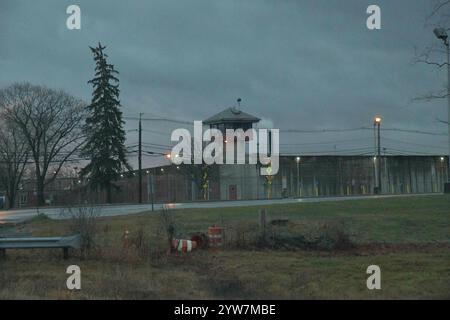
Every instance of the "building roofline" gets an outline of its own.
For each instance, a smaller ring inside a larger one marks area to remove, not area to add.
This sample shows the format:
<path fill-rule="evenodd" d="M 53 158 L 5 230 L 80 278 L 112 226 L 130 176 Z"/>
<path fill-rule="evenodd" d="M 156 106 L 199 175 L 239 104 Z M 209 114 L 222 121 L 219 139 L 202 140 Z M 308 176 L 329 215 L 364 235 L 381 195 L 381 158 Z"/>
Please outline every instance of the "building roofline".
<path fill-rule="evenodd" d="M 236 108 L 228 108 L 202 121 L 205 124 L 212 124 L 232 122 L 250 122 L 255 123 L 260 121 L 261 119 Z"/>

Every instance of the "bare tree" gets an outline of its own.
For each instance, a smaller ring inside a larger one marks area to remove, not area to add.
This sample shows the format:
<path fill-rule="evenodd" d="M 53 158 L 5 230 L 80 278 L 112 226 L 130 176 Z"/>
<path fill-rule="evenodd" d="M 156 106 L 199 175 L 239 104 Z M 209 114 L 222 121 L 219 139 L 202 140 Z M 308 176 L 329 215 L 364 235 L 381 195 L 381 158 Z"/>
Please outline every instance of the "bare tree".
<path fill-rule="evenodd" d="M 100 213 L 97 207 L 91 206 L 81 206 L 79 207 L 71 207 L 64 209 L 60 212 L 60 216 L 65 217 L 69 219 L 68 225 L 71 232 L 80 235 L 81 239 L 81 248 L 80 246 L 81 256 L 84 258 L 90 251 L 96 247 L 96 235 L 98 231 L 98 218 Z"/>
<path fill-rule="evenodd" d="M 211 182 L 218 181 L 219 177 L 219 167 L 216 165 L 208 165 L 204 163 L 200 164 L 187 165 L 183 164 L 179 166 L 181 172 L 185 175 L 189 177 L 194 184 L 196 188 L 196 194 L 201 195 L 201 200 L 208 200 L 209 190 Z M 197 200 L 196 198 L 191 200 Z"/>
<path fill-rule="evenodd" d="M 427 17 L 426 16 L 425 25 L 426 27 L 430 26 L 437 27 L 442 27 L 447 26 L 450 21 L 450 0 L 431 0 L 431 10 Z"/>
<path fill-rule="evenodd" d="M 13 208 L 15 205 L 18 188 L 27 164 L 29 153 L 29 148 L 17 127 L 13 124 L 4 120 L 0 122 L 0 185 L 4 186 L 9 206 L 9 208 Z"/>
<path fill-rule="evenodd" d="M 434 28 L 441 28 L 447 31 L 450 31 L 450 0 L 432 0 L 430 13 L 426 17 L 424 27 L 430 30 L 430 38 L 433 41 L 431 45 L 426 46 L 420 50 L 416 49 L 414 63 L 426 64 L 439 69 L 447 68 L 448 64 L 446 60 L 447 53 L 441 41 L 437 41 L 431 33 Z M 447 83 L 439 89 L 426 93 L 414 98 L 413 101 L 431 101 L 437 99 L 444 99 L 448 97 L 448 92 Z"/>
<path fill-rule="evenodd" d="M 57 91 L 39 86 L 34 86 L 28 83 L 21 83 L 12 85 L 0 91 L 0 108 L 3 112 L 6 119 L 15 125 L 23 136 L 30 150 L 30 155 L 34 163 L 38 205 L 45 205 L 45 187 L 54 180 L 65 163 L 72 160 L 85 140 L 81 125 L 84 120 L 85 110 L 85 103 L 61 91 Z"/>

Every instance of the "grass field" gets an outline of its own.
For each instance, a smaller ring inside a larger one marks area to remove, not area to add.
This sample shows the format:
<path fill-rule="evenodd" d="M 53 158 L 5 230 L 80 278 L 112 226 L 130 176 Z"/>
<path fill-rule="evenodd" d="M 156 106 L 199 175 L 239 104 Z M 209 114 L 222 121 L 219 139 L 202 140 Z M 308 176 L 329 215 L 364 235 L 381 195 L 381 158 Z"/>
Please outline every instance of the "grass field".
<path fill-rule="evenodd" d="M 170 213 L 174 221 L 177 237 L 185 237 L 193 232 L 206 232 L 209 225 L 216 224 L 225 228 L 225 247 L 219 251 L 201 250 L 180 256 L 166 254 L 166 242 L 159 213 L 146 213 L 130 216 L 99 218 L 95 239 L 96 247 L 82 259 L 77 252 L 67 261 L 62 260 L 60 251 L 8 251 L 6 259 L 0 261 L 0 298 L 7 299 L 25 298 L 66 299 L 318 299 L 450 299 L 450 196 L 424 196 L 417 197 L 393 198 L 265 206 L 269 219 L 289 219 L 287 225 L 270 229 L 271 235 L 289 243 L 287 247 L 258 246 L 258 207 L 176 210 Z M 56 221 L 41 217 L 14 227 L 13 231 L 39 236 L 69 235 L 69 221 Z M 323 247 L 308 249 L 294 246 L 300 235 L 306 239 L 315 239 L 336 230 L 347 236 L 353 245 L 340 249 Z M 82 290 L 70 292 L 66 287 L 66 266 L 78 264 L 82 271 Z M 368 290 L 366 286 L 366 268 L 373 263 L 381 267 L 382 290 Z M 130 230 L 130 243 L 143 242 L 143 246 L 124 249 L 122 236 L 125 230 Z M 3 226 L 0 233 L 11 232 L 11 227 Z"/>

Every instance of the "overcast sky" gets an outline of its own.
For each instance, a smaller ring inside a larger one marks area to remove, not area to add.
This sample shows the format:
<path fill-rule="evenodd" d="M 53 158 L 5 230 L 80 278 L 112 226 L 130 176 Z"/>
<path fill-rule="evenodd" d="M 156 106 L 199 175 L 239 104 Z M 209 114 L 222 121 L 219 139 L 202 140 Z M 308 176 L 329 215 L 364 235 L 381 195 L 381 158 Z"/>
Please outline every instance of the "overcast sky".
<path fill-rule="evenodd" d="M 430 0 L 391 0 L 387 1 L 341 0 L 221 0 L 75 1 L 51 0 L 32 1 L 0 0 L 0 88 L 17 81 L 26 81 L 64 90 L 89 102 L 92 89 L 86 82 L 93 76 L 94 65 L 89 47 L 100 41 L 106 46 L 110 60 L 120 72 L 121 99 L 124 115 L 134 116 L 143 111 L 147 117 L 155 116 L 189 120 L 201 120 L 235 104 L 236 98 L 241 97 L 243 110 L 272 122 L 276 129 L 321 129 L 371 126 L 374 114 L 383 115 L 383 127 L 445 132 L 447 127 L 435 120 L 447 118 L 446 101 L 410 103 L 414 97 L 445 86 L 446 73 L 429 66 L 413 64 L 415 50 L 437 42 L 432 33 L 432 27 L 424 27 L 426 15 L 431 11 Z M 283 152 L 312 152 L 373 147 L 373 133 L 369 131 L 339 133 L 281 134 Z M 384 147 L 438 154 L 446 153 L 446 137 L 384 132 L 383 137 L 410 143 L 385 140 Z M 149 143 L 167 143 L 174 124 L 146 122 L 146 129 L 167 132 L 167 135 L 145 132 L 144 140 Z M 71 4 L 79 4 L 82 14 L 82 30 L 67 30 L 66 25 L 66 7 Z M 366 29 L 366 9 L 369 4 L 377 4 L 381 7 L 382 29 L 373 31 Z M 138 135 L 130 131 L 127 144 L 135 144 Z M 126 129 L 136 128 L 136 122 L 127 120 Z"/>

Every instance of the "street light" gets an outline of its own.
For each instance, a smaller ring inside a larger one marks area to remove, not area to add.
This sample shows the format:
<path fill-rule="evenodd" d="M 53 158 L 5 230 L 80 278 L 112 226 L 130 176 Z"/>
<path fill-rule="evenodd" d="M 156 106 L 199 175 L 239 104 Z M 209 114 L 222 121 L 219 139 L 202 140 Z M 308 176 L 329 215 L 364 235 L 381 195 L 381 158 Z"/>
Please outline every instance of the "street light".
<path fill-rule="evenodd" d="M 298 155 L 296 158 L 297 170 L 297 196 L 300 196 L 300 185 L 299 168 L 299 164 L 301 159 Z"/>
<path fill-rule="evenodd" d="M 436 37 L 440 40 L 442 40 L 446 48 L 447 57 L 447 102 L 448 124 L 448 139 L 449 159 L 448 166 L 450 170 L 450 57 L 449 40 L 447 32 L 444 28 L 435 28 L 433 31 Z M 448 182 L 444 184 L 444 192 L 450 193 L 450 174 L 447 175 Z"/>
<path fill-rule="evenodd" d="M 374 157 L 376 168 L 376 173 L 377 181 L 375 191 L 374 193 L 378 194 L 381 193 L 381 165 L 380 167 L 381 159 L 381 155 L 380 134 L 380 128 L 382 120 L 381 116 L 378 115 L 374 117 L 374 131 L 377 126 L 377 154 L 375 158 Z"/>

